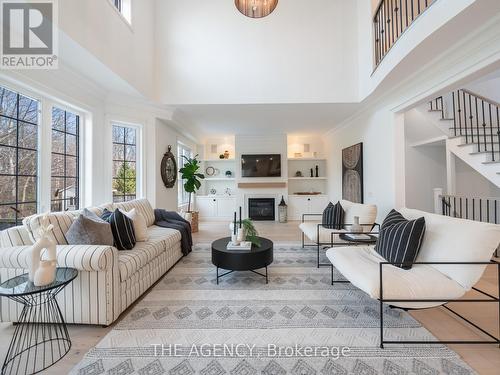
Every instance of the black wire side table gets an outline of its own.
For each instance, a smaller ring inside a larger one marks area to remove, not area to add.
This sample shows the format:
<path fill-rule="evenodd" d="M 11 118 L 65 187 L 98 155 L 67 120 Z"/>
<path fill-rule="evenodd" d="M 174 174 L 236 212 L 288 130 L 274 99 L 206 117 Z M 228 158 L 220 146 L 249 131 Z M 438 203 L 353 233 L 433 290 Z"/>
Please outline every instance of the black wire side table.
<path fill-rule="evenodd" d="M 55 281 L 51 284 L 39 288 L 29 281 L 28 274 L 19 275 L 0 284 L 0 295 L 22 304 L 24 304 L 3 364 L 1 374 L 34 374 L 40 372 L 56 363 L 68 353 L 71 347 L 71 342 L 65 322 L 55 297 L 60 291 L 77 277 L 78 271 L 72 268 L 57 268 Z"/>

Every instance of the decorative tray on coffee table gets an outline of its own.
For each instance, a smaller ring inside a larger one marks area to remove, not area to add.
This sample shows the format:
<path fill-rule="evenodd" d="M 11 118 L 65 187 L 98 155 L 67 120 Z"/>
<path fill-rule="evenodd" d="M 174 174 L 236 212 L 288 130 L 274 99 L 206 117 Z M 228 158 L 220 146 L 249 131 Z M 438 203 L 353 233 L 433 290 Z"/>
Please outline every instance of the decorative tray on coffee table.
<path fill-rule="evenodd" d="M 251 250 L 252 244 L 250 241 L 243 241 L 239 243 L 237 243 L 229 242 L 227 245 L 227 250 L 236 250 L 247 251 Z"/>

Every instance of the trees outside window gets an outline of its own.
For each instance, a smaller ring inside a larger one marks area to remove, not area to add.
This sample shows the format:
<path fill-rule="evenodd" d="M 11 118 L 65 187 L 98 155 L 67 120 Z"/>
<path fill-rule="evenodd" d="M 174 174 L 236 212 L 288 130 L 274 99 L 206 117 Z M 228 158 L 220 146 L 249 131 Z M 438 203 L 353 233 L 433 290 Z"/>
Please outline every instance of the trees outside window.
<path fill-rule="evenodd" d="M 75 114 L 53 106 L 52 111 L 52 150 L 51 173 L 51 211 L 56 211 L 79 210 L 80 190 L 79 186 L 80 178 L 79 168 L 80 164 L 79 150 L 80 140 L 80 117 Z"/>
<path fill-rule="evenodd" d="M 112 129 L 113 151 L 113 202 L 120 202 L 132 200 L 136 198 L 137 182 L 137 128 L 114 124 Z"/>
<path fill-rule="evenodd" d="M 37 213 L 38 193 L 38 130 L 39 116 L 39 101 L 2 87 L 0 87 L 0 230 L 20 224 L 23 218 Z"/>

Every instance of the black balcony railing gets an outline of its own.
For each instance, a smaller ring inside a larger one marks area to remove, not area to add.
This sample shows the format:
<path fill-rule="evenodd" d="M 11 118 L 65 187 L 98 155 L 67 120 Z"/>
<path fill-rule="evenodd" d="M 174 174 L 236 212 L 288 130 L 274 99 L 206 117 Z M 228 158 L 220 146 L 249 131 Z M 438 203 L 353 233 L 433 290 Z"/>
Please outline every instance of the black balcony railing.
<path fill-rule="evenodd" d="M 419 15 L 437 0 L 381 0 L 373 18 L 375 66 L 377 67 L 394 44 Z"/>

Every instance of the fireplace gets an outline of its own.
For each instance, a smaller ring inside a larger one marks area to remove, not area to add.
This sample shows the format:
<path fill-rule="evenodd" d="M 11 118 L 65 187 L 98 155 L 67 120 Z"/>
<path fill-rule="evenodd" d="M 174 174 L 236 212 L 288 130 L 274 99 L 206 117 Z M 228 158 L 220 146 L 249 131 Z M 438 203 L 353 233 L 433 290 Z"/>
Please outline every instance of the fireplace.
<path fill-rule="evenodd" d="M 260 221 L 275 221 L 275 198 L 248 198 L 248 215 L 251 220 Z"/>

